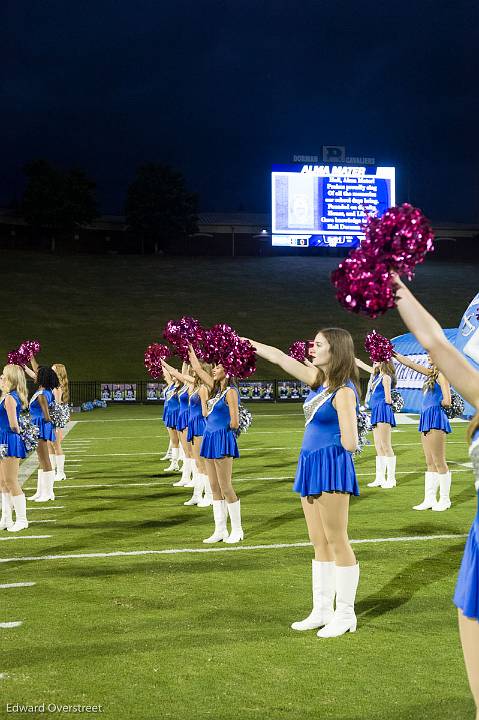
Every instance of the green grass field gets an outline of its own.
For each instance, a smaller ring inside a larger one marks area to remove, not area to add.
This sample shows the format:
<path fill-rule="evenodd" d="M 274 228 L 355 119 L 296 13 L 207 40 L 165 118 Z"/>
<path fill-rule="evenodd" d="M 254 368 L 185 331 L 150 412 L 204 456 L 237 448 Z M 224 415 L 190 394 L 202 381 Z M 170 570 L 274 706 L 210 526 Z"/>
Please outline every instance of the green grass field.
<path fill-rule="evenodd" d="M 341 309 L 336 300 L 329 279 L 331 271 L 339 264 L 339 258 L 313 257 L 176 258 L 155 256 L 72 256 L 4 251 L 0 311 L 4 355 L 27 338 L 39 338 L 44 349 L 38 360 L 45 363 L 64 362 L 72 379 L 126 382 L 147 378 L 142 354 L 149 343 L 161 339 L 161 332 L 168 319 L 194 314 L 206 327 L 221 321 L 229 323 L 241 334 L 286 349 L 295 339 L 310 339 L 318 328 L 332 325 L 344 327 L 353 334 L 358 354 L 366 360 L 363 350 L 364 335 L 373 327 L 390 338 L 405 331 L 396 310 L 375 321 L 353 315 Z M 457 327 L 463 313 L 478 289 L 478 264 L 436 262 L 429 260 L 418 268 L 413 287 L 419 298 L 437 317 L 443 327 Z M 260 361 L 257 376 L 268 379 L 277 377 L 277 369 Z"/>
<path fill-rule="evenodd" d="M 422 500 L 424 464 L 416 425 L 400 425 L 393 438 L 398 458 L 398 487 L 391 491 L 366 488 L 373 472 L 374 450 L 367 447 L 356 463 L 362 494 L 351 502 L 350 533 L 362 572 L 357 601 L 358 631 L 333 640 L 318 640 L 314 632 L 294 633 L 288 625 L 310 613 L 310 549 L 299 501 L 290 489 L 303 428 L 300 405 L 254 407 L 254 426 L 240 440 L 241 456 L 234 468 L 236 487 L 241 498 L 245 541 L 239 546 L 204 546 L 201 540 L 212 532 L 212 510 L 183 507 L 190 490 L 171 487 L 176 476 L 164 474 L 160 457 L 167 445 L 158 407 L 110 408 L 82 415 L 65 440 L 67 480 L 56 485 L 57 500 L 44 506 L 29 502 L 31 527 L 13 538 L 2 532 L 1 583 L 36 583 L 32 586 L 0 588 L 1 622 L 22 622 L 21 626 L 2 629 L 1 714 L 7 718 L 6 703 L 102 704 L 102 717 L 114 720 L 165 718 L 272 720 L 328 719 L 343 720 L 466 720 L 473 717 L 473 703 L 468 689 L 457 630 L 456 612 L 451 599 L 465 539 L 474 513 L 474 488 L 467 456 L 464 425 L 456 424 L 447 448 L 453 474 L 452 509 L 444 513 L 414 512 L 412 505 Z M 49 712 L 28 717 L 54 716 Z"/>

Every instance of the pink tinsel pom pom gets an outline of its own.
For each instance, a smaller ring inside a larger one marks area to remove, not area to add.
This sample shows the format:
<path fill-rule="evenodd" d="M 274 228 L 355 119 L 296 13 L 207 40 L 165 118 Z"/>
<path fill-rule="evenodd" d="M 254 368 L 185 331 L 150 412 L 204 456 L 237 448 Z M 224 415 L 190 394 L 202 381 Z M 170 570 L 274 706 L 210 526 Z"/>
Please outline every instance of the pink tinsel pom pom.
<path fill-rule="evenodd" d="M 374 330 L 366 335 L 364 346 L 370 357 L 373 362 L 387 362 L 391 359 L 393 352 L 393 347 L 391 343 L 388 339 Z"/>
<path fill-rule="evenodd" d="M 352 251 L 348 256 L 331 275 L 331 281 L 336 290 L 337 299 L 346 309 L 352 312 L 366 314 L 374 318 L 395 306 L 395 290 L 388 266 L 379 262 L 373 262 L 359 250 Z"/>
<path fill-rule="evenodd" d="M 241 339 L 237 334 L 229 325 L 223 324 L 217 324 L 205 333 L 203 349 L 203 356 L 206 361 L 215 364 L 220 364 L 224 367 L 225 373 L 229 376 L 244 379 L 256 371 L 256 357 L 254 349 L 249 341 Z"/>
<path fill-rule="evenodd" d="M 188 361 L 188 355 L 189 345 L 192 345 L 198 357 L 202 358 L 202 346 L 204 339 L 205 331 L 201 326 L 198 320 L 188 316 L 184 316 L 179 320 L 170 320 L 166 325 L 162 336 L 174 347 L 177 354 L 186 362 Z"/>
<path fill-rule="evenodd" d="M 304 341 L 298 340 L 291 344 L 288 350 L 288 355 L 293 358 L 300 362 L 305 362 L 303 361 L 309 357 L 310 341 Z"/>
<path fill-rule="evenodd" d="M 19 353 L 19 350 L 13 350 L 15 351 L 10 351 L 7 356 L 7 363 L 10 364 L 18 365 L 23 366 L 26 362 L 24 356 Z"/>
<path fill-rule="evenodd" d="M 163 372 L 161 364 L 161 360 L 165 360 L 171 356 L 171 350 L 165 344 L 154 343 L 149 345 L 144 354 L 144 363 L 147 370 L 151 377 L 155 379 L 159 379 L 163 376 Z"/>

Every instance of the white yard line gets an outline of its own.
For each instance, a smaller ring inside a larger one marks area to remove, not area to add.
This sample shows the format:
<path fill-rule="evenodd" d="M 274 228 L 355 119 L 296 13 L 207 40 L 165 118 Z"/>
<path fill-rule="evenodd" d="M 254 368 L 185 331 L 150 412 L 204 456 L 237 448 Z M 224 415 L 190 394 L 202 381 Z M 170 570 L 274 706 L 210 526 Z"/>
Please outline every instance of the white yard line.
<path fill-rule="evenodd" d="M 64 506 L 39 506 L 41 507 L 36 506 L 30 507 L 32 506 L 28 506 L 28 512 L 30 512 L 36 510 L 47 510 L 60 509 L 64 509 Z"/>
<path fill-rule="evenodd" d="M 200 554 L 216 552 L 270 550 L 309 547 L 312 543 L 306 542 L 284 543 L 278 544 L 243 546 L 239 545 L 205 548 L 177 548 L 161 550 L 116 551 L 108 552 L 70 554 L 4 558 L 0 559 L 0 563 L 44 561 L 50 561 L 76 559 L 111 558 L 133 557 L 153 555 Z M 351 540 L 351 544 L 356 544 L 408 542 L 421 542 L 452 539 L 457 540 L 465 538 L 468 534 L 442 534 L 444 535 L 413 536 Z"/>
<path fill-rule="evenodd" d="M 11 537 L 0 537 L 0 541 L 11 541 L 22 540 L 45 539 L 53 537 L 50 535 L 38 535 L 26 536 L 28 535 L 21 536 L 17 536 L 15 535 Z"/>
<path fill-rule="evenodd" d="M 11 622 L 1 622 L 0 624 L 0 628 L 3 629 L 15 628 L 20 626 L 24 623 L 21 621 L 13 621 Z"/>
<path fill-rule="evenodd" d="M 29 525 L 34 524 L 54 523 L 58 522 L 57 521 L 56 519 L 49 519 L 47 520 L 39 520 L 29 521 Z"/>
<path fill-rule="evenodd" d="M 34 582 L 21 582 L 17 583 L 12 583 L 0 584 L 0 589 L 18 588 L 21 587 L 30 587 L 36 585 L 36 583 Z"/>

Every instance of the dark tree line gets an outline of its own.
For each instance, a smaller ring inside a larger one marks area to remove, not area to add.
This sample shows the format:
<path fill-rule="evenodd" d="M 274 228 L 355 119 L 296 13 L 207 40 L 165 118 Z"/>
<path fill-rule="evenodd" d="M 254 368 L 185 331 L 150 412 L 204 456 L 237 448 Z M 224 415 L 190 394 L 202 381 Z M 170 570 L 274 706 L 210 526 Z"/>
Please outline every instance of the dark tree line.
<path fill-rule="evenodd" d="M 125 208 L 128 237 L 132 246 L 141 252 L 163 250 L 182 243 L 191 234 L 197 231 L 198 198 L 196 194 L 188 191 L 182 174 L 168 165 L 149 163 L 138 168 L 137 174 L 128 187 Z M 96 184 L 83 170 L 75 168 L 66 171 L 58 169 L 45 160 L 35 160 L 24 167 L 27 183 L 19 209 L 21 215 L 34 231 L 49 236 L 52 250 L 55 249 L 57 238 L 68 239 L 73 246 L 74 232 L 93 222 L 98 216 L 98 206 L 96 196 Z"/>

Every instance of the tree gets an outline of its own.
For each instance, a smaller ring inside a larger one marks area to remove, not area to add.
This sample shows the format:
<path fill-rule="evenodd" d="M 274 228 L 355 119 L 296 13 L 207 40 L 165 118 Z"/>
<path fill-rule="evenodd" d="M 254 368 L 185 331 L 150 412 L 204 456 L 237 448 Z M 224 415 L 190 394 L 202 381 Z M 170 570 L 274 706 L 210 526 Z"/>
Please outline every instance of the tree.
<path fill-rule="evenodd" d="M 139 167 L 136 177 L 128 188 L 125 210 L 127 222 L 131 235 L 139 241 L 142 253 L 145 248 L 145 242 L 157 249 L 165 249 L 173 242 L 176 246 L 187 238 L 189 234 L 197 232 L 197 195 L 187 191 L 184 176 L 168 165 L 150 163 Z"/>
<path fill-rule="evenodd" d="M 22 213 L 25 219 L 29 224 L 38 229 L 47 229 L 51 232 L 52 250 L 55 246 L 55 233 L 72 232 L 74 228 L 91 221 L 97 216 L 97 205 L 94 193 L 96 184 L 88 178 L 85 172 L 80 169 L 72 169 L 67 172 L 60 171 L 45 160 L 36 160 L 25 166 L 24 170 L 27 177 L 27 184 L 21 206 Z"/>

